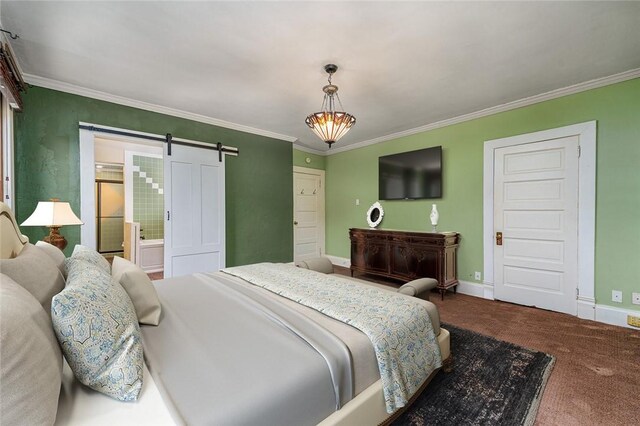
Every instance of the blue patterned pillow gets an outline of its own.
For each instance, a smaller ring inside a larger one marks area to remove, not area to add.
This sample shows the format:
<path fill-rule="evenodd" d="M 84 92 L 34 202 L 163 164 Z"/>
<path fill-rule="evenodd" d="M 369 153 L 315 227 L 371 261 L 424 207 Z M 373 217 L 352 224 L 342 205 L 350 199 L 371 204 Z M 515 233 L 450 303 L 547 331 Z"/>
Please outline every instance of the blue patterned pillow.
<path fill-rule="evenodd" d="M 96 266 L 103 270 L 108 274 L 111 274 L 111 267 L 108 261 L 99 253 L 95 250 L 88 247 L 77 244 L 74 248 L 74 250 L 70 259 L 79 260 L 87 262 Z M 69 259 L 65 260 L 65 266 L 67 266 L 67 272 L 68 268 Z"/>
<path fill-rule="evenodd" d="M 142 388 L 143 372 L 143 352 L 139 327 L 135 311 L 132 303 L 124 289 L 99 267 L 87 262 L 69 262 L 67 283 L 65 289 L 53 298 L 51 307 L 53 327 L 65 357 L 77 379 L 86 385 L 100 392 L 122 401 L 132 401 L 137 399 Z"/>
<path fill-rule="evenodd" d="M 110 276 L 110 274 L 106 273 L 103 268 L 82 258 L 71 257 L 66 259 L 65 260 L 64 265 L 67 271 L 67 286 L 69 286 L 69 282 L 74 283 L 82 283 L 88 286 L 96 286 L 101 287 L 111 285 L 111 280 L 106 280 L 104 276 Z"/>

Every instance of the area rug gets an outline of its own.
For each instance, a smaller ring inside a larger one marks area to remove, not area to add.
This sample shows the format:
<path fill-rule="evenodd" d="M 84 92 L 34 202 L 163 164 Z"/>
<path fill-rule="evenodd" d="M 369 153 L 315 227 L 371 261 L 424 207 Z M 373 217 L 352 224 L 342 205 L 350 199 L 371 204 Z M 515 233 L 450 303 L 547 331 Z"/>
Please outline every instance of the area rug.
<path fill-rule="evenodd" d="M 543 391 L 554 364 L 555 358 L 548 354 L 527 349 L 522 347 L 450 325 L 442 324 L 451 334 L 451 348 L 454 355 L 454 370 L 450 373 L 438 372 L 431 382 L 410 408 L 391 424 L 393 425 L 533 425 Z"/>

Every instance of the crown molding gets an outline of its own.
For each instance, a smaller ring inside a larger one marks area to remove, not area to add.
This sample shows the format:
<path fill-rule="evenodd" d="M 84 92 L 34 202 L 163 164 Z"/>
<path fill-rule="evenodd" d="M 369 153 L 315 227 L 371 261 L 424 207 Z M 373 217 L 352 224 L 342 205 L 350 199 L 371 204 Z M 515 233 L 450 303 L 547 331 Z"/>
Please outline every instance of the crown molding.
<path fill-rule="evenodd" d="M 114 95 L 51 79 L 30 74 L 23 75 L 26 82 L 34 85 L 118 104 L 186 119 L 253 134 L 286 141 L 293 143 L 295 149 L 322 156 L 328 156 L 427 131 L 432 130 L 523 107 L 577 93 L 625 81 L 640 77 L 640 67 L 609 76 L 595 79 L 496 106 L 418 127 L 332 149 L 331 151 L 321 151 L 301 145 L 296 137 L 276 133 L 197 114 Z"/>
<path fill-rule="evenodd" d="M 299 139 L 294 137 L 226 121 L 198 114 L 158 105 L 119 96 L 67 83 L 52 79 L 31 74 L 23 74 L 24 79 L 29 84 L 55 90 L 122 105 L 194 121 L 214 125 L 220 127 L 276 139 L 287 141 L 293 143 Z"/>
<path fill-rule="evenodd" d="M 327 152 L 307 147 L 302 145 L 298 142 L 294 142 L 293 147 L 297 150 L 301 151 L 322 156 L 328 156 Z"/>
<path fill-rule="evenodd" d="M 629 80 L 640 77 L 640 67 L 606 77 L 599 78 L 540 94 L 459 116 L 415 128 L 344 146 L 335 148 L 330 152 L 325 152 L 324 155 L 332 155 L 368 146 L 398 138 L 440 128 L 507 111 L 574 94 L 593 89 Z"/>

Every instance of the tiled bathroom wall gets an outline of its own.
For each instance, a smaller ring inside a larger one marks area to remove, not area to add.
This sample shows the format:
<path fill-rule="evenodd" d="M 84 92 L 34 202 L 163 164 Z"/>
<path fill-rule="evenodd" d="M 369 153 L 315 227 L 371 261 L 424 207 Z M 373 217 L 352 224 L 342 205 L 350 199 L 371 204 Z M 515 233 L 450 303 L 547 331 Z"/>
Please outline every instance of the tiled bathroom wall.
<path fill-rule="evenodd" d="M 161 158 L 133 155 L 133 220 L 140 223 L 141 230 L 141 235 L 148 239 L 163 239 L 164 235 L 163 221 L 164 203 L 163 161 Z"/>
<path fill-rule="evenodd" d="M 113 180 L 123 182 L 123 174 L 122 167 L 117 171 L 114 166 L 110 168 L 96 168 L 96 180 Z"/>

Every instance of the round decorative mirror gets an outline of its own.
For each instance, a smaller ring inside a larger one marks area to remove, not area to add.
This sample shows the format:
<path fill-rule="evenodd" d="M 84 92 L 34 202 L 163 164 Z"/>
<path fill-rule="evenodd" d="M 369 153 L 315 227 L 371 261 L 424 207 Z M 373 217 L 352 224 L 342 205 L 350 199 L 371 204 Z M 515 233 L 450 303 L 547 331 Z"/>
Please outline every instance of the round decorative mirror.
<path fill-rule="evenodd" d="M 380 224 L 382 220 L 384 215 L 384 211 L 382 207 L 379 202 L 375 202 L 369 209 L 367 212 L 366 218 L 369 226 L 372 228 L 376 228 Z"/>

